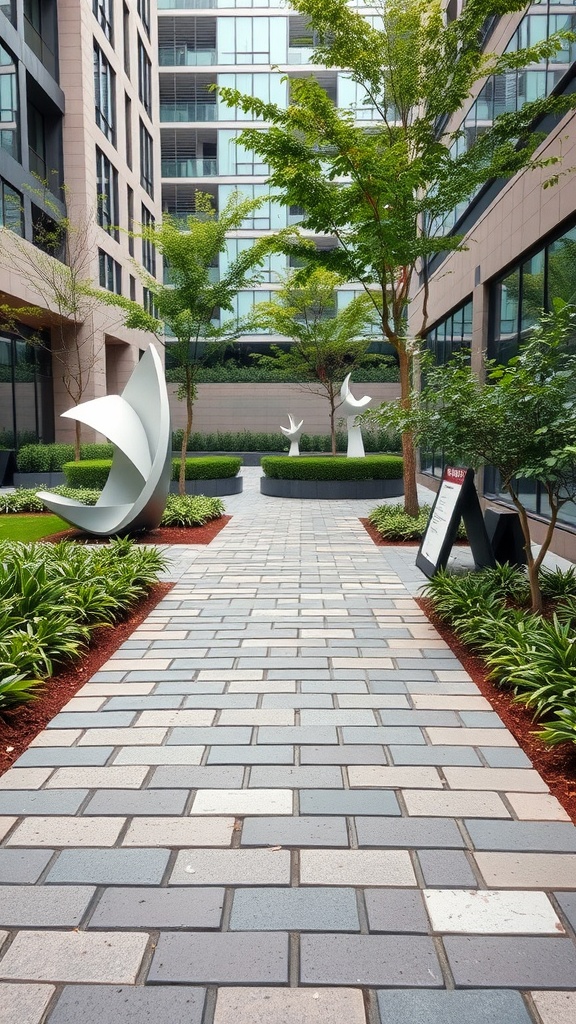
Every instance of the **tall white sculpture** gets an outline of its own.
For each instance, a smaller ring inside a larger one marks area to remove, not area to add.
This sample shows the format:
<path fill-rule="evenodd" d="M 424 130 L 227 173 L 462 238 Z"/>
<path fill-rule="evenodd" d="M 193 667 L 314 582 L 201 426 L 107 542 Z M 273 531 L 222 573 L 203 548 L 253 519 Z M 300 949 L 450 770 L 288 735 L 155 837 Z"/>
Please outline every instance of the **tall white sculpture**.
<path fill-rule="evenodd" d="M 366 396 L 357 400 L 350 391 L 349 384 L 351 374 L 348 374 L 343 382 L 340 395 L 343 402 L 338 410 L 346 416 L 348 437 L 347 457 L 364 457 L 365 453 L 360 425 L 356 422 L 358 414 L 370 403 L 372 397 Z"/>
<path fill-rule="evenodd" d="M 107 436 L 114 446 L 112 465 L 107 481 L 95 505 L 87 506 L 75 500 L 44 492 L 38 492 L 46 507 L 70 523 L 93 534 L 107 536 L 121 531 L 151 529 L 158 526 L 165 506 L 171 478 L 171 435 L 169 405 L 162 363 L 154 347 L 150 345 L 134 370 L 121 396 L 111 395 L 86 402 L 62 415 L 86 424 Z"/>
<path fill-rule="evenodd" d="M 281 430 L 286 437 L 290 439 L 291 443 L 289 452 L 289 456 L 299 456 L 299 440 L 302 432 L 303 424 L 303 419 L 297 426 L 291 413 L 288 414 L 290 423 L 290 427 L 288 428 L 280 426 Z"/>

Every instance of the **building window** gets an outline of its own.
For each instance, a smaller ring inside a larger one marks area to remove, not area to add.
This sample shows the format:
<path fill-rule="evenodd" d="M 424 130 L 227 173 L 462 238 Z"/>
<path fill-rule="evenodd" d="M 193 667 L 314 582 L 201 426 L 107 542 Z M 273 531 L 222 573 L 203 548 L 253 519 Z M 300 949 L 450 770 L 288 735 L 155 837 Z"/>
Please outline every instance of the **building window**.
<path fill-rule="evenodd" d="M 99 248 L 98 252 L 99 260 L 99 282 L 101 286 L 107 290 L 118 294 L 122 294 L 122 277 L 120 264 L 111 256 L 103 250 Z"/>
<path fill-rule="evenodd" d="M 19 448 L 23 445 L 41 441 L 48 443 L 54 440 L 53 385 L 51 377 L 50 331 L 29 328 L 21 323 L 16 334 L 4 331 L 0 333 L 0 382 L 3 397 L 0 403 L 0 448 Z"/>
<path fill-rule="evenodd" d="M 93 13 L 107 38 L 113 45 L 113 14 L 114 0 L 93 0 Z"/>
<path fill-rule="evenodd" d="M 140 184 L 153 199 L 154 182 L 153 167 L 153 143 L 152 138 L 140 119 L 139 135 L 140 137 Z"/>
<path fill-rule="evenodd" d="M 18 89 L 16 63 L 15 58 L 0 44 L 0 147 L 6 151 L 18 161 L 20 157 L 19 131 L 18 116 Z"/>
<path fill-rule="evenodd" d="M 152 66 L 145 47 L 140 37 L 138 40 L 138 89 L 139 97 L 148 115 L 151 116 L 152 104 Z"/>
<path fill-rule="evenodd" d="M 24 0 L 24 39 L 27 44 L 51 74 L 55 77 L 57 73 L 56 48 L 56 33 L 57 19 L 56 4 L 52 2 L 42 3 L 42 0 Z"/>
<path fill-rule="evenodd" d="M 126 163 L 131 170 L 133 166 L 132 122 L 132 103 L 130 97 L 125 93 L 125 141 Z"/>
<path fill-rule="evenodd" d="M 16 4 L 15 0 L 0 0 L 0 11 L 14 26 L 16 23 Z"/>
<path fill-rule="evenodd" d="M 115 115 L 115 75 L 108 61 L 99 46 L 94 43 L 94 80 L 95 102 L 95 119 L 97 125 L 107 138 L 115 145 L 116 122 Z"/>
<path fill-rule="evenodd" d="M 127 200 L 128 222 L 128 248 L 130 256 L 134 257 L 134 194 L 133 189 L 129 186 L 127 186 Z"/>
<path fill-rule="evenodd" d="M 142 263 L 146 271 L 152 276 L 156 277 L 156 250 L 152 241 L 146 237 L 142 237 Z M 155 224 L 155 219 L 143 203 L 141 209 L 141 220 L 145 235 L 147 229 L 153 229 Z"/>
<path fill-rule="evenodd" d="M 145 30 L 148 37 L 150 37 L 150 0 L 137 0 L 137 10 Z"/>
<path fill-rule="evenodd" d="M 131 65 L 130 60 L 130 13 L 126 4 L 123 4 L 123 54 L 124 70 L 127 76 L 130 77 L 130 69 Z"/>
<path fill-rule="evenodd" d="M 97 211 L 98 224 L 115 239 L 119 240 L 118 219 L 118 173 L 110 161 L 100 149 L 96 148 Z"/>
<path fill-rule="evenodd" d="M 130 298 L 132 301 L 136 301 L 136 280 L 133 275 L 129 275 L 129 286 Z"/>
<path fill-rule="evenodd" d="M 433 327 L 426 336 L 426 348 L 431 353 L 436 364 L 443 364 L 449 361 L 455 353 L 462 349 L 470 350 L 472 342 L 472 322 L 473 306 L 472 301 L 468 301 Z M 442 477 L 445 466 L 445 460 L 443 451 L 436 452 L 422 449 L 420 453 L 421 472 L 437 477 Z"/>
<path fill-rule="evenodd" d="M 151 316 L 158 318 L 158 313 L 153 293 L 150 289 L 143 287 L 143 306 L 147 313 Z"/>
<path fill-rule="evenodd" d="M 23 216 L 23 195 L 2 180 L 0 183 L 1 192 L 0 213 L 0 226 L 7 228 L 11 230 L 22 237 L 24 233 Z"/>
<path fill-rule="evenodd" d="M 29 102 L 28 105 L 28 129 L 29 151 L 29 168 L 32 173 L 43 181 L 47 179 L 46 146 L 46 135 L 44 117 L 42 113 Z"/>

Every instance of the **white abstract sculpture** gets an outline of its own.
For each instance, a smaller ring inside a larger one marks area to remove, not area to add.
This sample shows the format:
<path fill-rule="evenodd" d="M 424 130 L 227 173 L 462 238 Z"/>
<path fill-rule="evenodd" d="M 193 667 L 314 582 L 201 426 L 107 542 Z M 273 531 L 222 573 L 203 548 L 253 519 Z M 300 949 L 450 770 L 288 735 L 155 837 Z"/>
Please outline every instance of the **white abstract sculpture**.
<path fill-rule="evenodd" d="M 280 429 L 286 437 L 290 439 L 291 443 L 289 452 L 289 456 L 299 456 L 299 440 L 302 432 L 303 422 L 302 419 L 297 426 L 291 413 L 288 414 L 290 423 L 290 427 L 288 428 L 281 426 Z"/>
<path fill-rule="evenodd" d="M 150 345 L 134 370 L 121 396 L 110 395 L 87 402 L 65 412 L 63 416 L 86 424 L 107 436 L 114 446 L 112 466 L 106 483 L 95 505 L 87 506 L 73 499 L 45 492 L 38 492 L 46 507 L 70 523 L 95 535 L 108 536 L 122 531 L 152 529 L 158 526 L 165 506 L 171 478 L 171 435 L 168 399 L 162 364 L 154 347 Z"/>
<path fill-rule="evenodd" d="M 346 416 L 348 437 L 347 457 L 364 457 L 365 453 L 360 425 L 356 423 L 357 415 L 371 402 L 371 397 L 367 396 L 356 400 L 350 391 L 349 384 L 351 374 L 348 374 L 343 382 L 340 395 L 342 403 L 338 410 Z"/>

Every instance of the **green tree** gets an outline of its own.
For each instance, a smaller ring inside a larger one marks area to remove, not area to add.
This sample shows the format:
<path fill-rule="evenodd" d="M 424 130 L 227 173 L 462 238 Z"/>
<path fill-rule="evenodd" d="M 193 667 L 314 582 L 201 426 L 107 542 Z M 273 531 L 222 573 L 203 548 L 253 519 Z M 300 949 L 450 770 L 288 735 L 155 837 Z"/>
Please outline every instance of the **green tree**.
<path fill-rule="evenodd" d="M 224 209 L 217 216 L 209 194 L 196 192 L 196 213 L 188 217 L 186 226 L 183 230 L 181 224 L 167 215 L 161 223 L 142 227 L 141 237 L 160 252 L 166 264 L 168 282 L 162 283 L 148 274 L 142 273 L 142 279 L 151 297 L 154 313 L 123 297 L 107 293 L 106 301 L 124 308 L 126 326 L 158 333 L 162 328 L 170 341 L 166 341 L 179 385 L 178 397 L 186 404 L 186 425 L 183 432 L 179 484 L 180 493 L 185 493 L 185 460 L 188 440 L 193 427 L 193 407 L 196 396 L 199 372 L 218 346 L 235 339 L 248 326 L 234 318 L 222 321 L 221 314 L 233 312 L 235 297 L 241 289 L 249 287 L 259 280 L 256 269 L 263 260 L 266 251 L 267 239 L 258 240 L 253 247 L 241 252 L 219 276 L 214 274 L 219 255 L 226 250 L 226 233 L 239 228 L 247 216 L 260 201 L 243 199 L 238 193 L 232 194 Z"/>
<path fill-rule="evenodd" d="M 556 161 L 539 161 L 532 156 L 544 136 L 532 126 L 544 112 L 564 110 L 572 101 L 556 97 L 537 99 L 516 112 L 502 114 L 466 148 L 462 129 L 440 128 L 461 111 L 479 79 L 511 72 L 553 54 L 562 44 L 555 38 L 529 48 L 494 56 L 482 52 L 482 29 L 488 17 L 523 10 L 526 0 L 467 0 L 459 19 L 446 23 L 443 0 L 381 0 L 374 26 L 344 0 L 291 0 L 291 7 L 306 17 L 319 42 L 311 62 L 333 69 L 346 68 L 365 103 L 371 108 L 371 121 L 362 123 L 351 109 L 337 109 L 315 77 L 291 78 L 288 109 L 221 87 L 220 97 L 267 124 L 242 131 L 239 144 L 255 151 L 270 168 L 269 182 L 284 203 L 304 209 L 303 226 L 312 231 L 329 233 L 337 238 L 337 248 L 312 256 L 298 235 L 278 239 L 285 252 L 309 257 L 348 280 L 361 282 L 380 320 L 382 334 L 398 353 L 402 403 L 409 409 L 413 361 L 428 326 L 426 260 L 435 253 L 462 248 L 462 239 L 441 225 L 444 218 L 489 179 L 511 176 L 522 168 Z M 402 436 L 406 512 L 417 513 L 415 446 L 410 432 Z M 407 334 L 407 308 L 418 267 L 424 275 L 423 319 L 411 337 Z"/>
<path fill-rule="evenodd" d="M 276 371 L 280 370 L 287 378 L 301 382 L 300 386 L 324 397 L 329 404 L 329 413 L 332 454 L 336 455 L 336 412 L 340 403 L 339 394 L 345 376 L 366 363 L 388 361 L 387 357 L 368 354 L 368 349 L 374 338 L 369 329 L 374 320 L 373 308 L 366 294 L 354 297 L 343 309 L 337 311 L 336 286 L 342 282 L 338 275 L 317 267 L 302 283 L 298 273 L 287 278 L 274 301 L 257 304 L 253 312 L 256 323 L 271 332 L 290 338 L 293 344 L 285 351 L 273 345 L 273 355 L 255 356 L 259 367 Z"/>
<path fill-rule="evenodd" d="M 427 368 L 425 385 L 420 392 L 413 392 L 410 410 L 389 404 L 367 415 L 375 418 L 380 425 L 411 430 L 417 442 L 437 451 L 443 449 L 448 460 L 466 466 L 493 465 L 500 475 L 502 489 L 507 492 L 518 512 L 524 538 L 533 611 L 542 611 L 542 601 L 538 573 L 550 545 L 560 509 L 576 498 L 576 356 L 568 351 L 576 330 L 576 307 L 559 302 L 555 312 L 543 314 L 516 356 L 505 365 L 489 360 L 486 365 L 487 381 L 481 382 L 467 363 L 465 353 L 460 353 L 448 363 Z M 532 552 L 529 514 L 520 494 L 518 481 L 529 478 L 541 484 L 549 502 L 550 518 L 543 543 L 537 555 Z"/>

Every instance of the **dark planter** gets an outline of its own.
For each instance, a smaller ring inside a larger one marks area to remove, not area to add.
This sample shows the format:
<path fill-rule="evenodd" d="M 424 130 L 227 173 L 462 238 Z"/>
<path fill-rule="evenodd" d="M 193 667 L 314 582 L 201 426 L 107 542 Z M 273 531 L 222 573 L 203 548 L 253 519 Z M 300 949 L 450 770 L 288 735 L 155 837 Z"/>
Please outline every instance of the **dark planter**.
<path fill-rule="evenodd" d="M 378 480 L 340 481 L 334 480 L 326 481 L 279 479 L 263 476 L 260 482 L 260 489 L 262 494 L 285 498 L 308 499 L 328 499 L 332 500 L 353 499 L 376 499 L 401 496 L 404 492 L 403 479 Z"/>
<path fill-rule="evenodd" d="M 0 486 L 7 486 L 12 485 L 14 473 L 16 468 L 15 455 L 14 451 L 10 449 L 0 449 Z"/>
<path fill-rule="evenodd" d="M 38 472 L 26 473 L 16 472 L 14 475 L 14 486 L 27 488 L 40 487 L 53 487 L 65 484 L 65 477 L 63 473 L 59 472 Z"/>
<path fill-rule="evenodd" d="M 186 494 L 195 495 L 204 495 L 210 497 L 219 497 L 234 494 L 241 493 L 243 489 L 243 479 L 240 475 L 236 477 L 193 480 L 188 480 L 185 482 Z M 178 481 L 172 481 L 170 485 L 170 493 L 178 493 L 179 488 Z"/>

